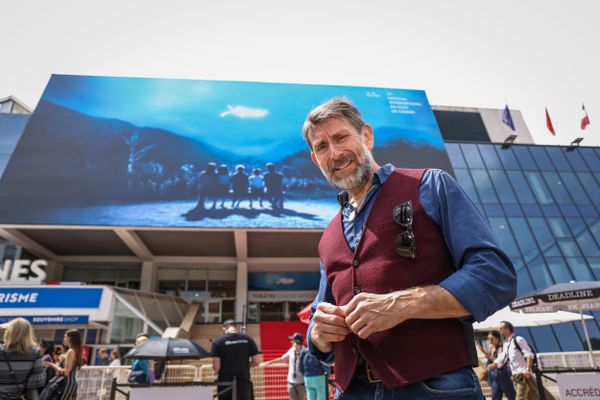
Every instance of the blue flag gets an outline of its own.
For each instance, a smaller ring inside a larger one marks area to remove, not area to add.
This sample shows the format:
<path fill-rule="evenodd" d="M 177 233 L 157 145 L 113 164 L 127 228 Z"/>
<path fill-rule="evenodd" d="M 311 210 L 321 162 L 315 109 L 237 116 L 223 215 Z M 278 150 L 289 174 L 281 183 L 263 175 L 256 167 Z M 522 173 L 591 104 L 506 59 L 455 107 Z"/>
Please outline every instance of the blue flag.
<path fill-rule="evenodd" d="M 508 105 L 506 105 L 504 111 L 503 110 L 502 122 L 508 126 L 514 131 L 515 131 L 515 127 L 513 121 Z"/>

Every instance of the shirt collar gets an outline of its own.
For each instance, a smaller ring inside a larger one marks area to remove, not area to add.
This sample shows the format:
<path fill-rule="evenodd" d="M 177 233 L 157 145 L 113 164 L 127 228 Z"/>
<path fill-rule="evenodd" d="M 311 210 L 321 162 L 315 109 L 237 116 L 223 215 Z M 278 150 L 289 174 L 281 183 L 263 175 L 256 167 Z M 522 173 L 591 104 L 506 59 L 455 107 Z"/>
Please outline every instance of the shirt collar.
<path fill-rule="evenodd" d="M 390 175 L 394 172 L 395 168 L 390 162 L 377 170 L 373 176 L 372 186 L 375 187 L 383 185 Z M 342 191 L 337 195 L 337 199 L 340 205 L 343 206 L 347 203 L 349 199 L 349 195 L 347 191 Z"/>

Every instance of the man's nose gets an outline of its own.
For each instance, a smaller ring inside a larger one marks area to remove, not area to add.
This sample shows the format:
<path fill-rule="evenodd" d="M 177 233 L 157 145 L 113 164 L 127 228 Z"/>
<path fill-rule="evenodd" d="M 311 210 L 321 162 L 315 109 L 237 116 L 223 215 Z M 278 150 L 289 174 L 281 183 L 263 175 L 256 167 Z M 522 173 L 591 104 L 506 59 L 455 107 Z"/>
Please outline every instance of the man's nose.
<path fill-rule="evenodd" d="M 343 155 L 343 151 L 337 146 L 332 144 L 331 146 L 330 144 L 330 155 L 332 159 L 337 160 Z"/>

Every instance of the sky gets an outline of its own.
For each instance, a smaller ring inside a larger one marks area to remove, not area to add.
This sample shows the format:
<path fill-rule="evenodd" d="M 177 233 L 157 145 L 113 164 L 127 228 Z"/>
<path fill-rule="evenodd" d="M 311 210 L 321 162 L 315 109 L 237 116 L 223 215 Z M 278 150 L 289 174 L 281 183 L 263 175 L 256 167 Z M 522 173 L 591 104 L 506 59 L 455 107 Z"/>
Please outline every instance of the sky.
<path fill-rule="evenodd" d="M 149 0 L 57 1 L 25 0 L 2 7 L 0 22 L 4 32 L 0 54 L 0 97 L 14 95 L 31 107 L 36 107 L 51 74 L 91 75 L 275 82 L 382 87 L 425 90 L 431 105 L 502 108 L 507 101 L 510 107 L 521 111 L 535 141 L 541 144 L 569 144 L 575 137 L 584 136 L 584 145 L 600 146 L 600 2 L 594 0 L 466 1 L 396 0 L 360 1 L 356 0 L 304 1 L 260 0 L 201 1 L 183 0 L 160 1 Z M 583 102 L 592 124 L 583 132 L 579 129 Z M 546 128 L 544 108 L 548 108 L 557 135 L 553 137 Z"/>

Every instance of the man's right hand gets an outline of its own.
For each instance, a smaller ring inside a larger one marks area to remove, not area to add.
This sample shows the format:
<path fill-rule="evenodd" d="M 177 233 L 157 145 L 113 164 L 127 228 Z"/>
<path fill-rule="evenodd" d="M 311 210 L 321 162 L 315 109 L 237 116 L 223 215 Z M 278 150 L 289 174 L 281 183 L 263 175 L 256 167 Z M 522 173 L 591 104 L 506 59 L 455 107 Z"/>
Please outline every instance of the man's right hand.
<path fill-rule="evenodd" d="M 346 316 L 341 307 L 336 306 L 322 301 L 317 307 L 312 319 L 312 326 L 310 334 L 310 341 L 322 352 L 327 353 L 332 351 L 334 343 L 343 341 L 350 331 L 345 320 Z"/>

